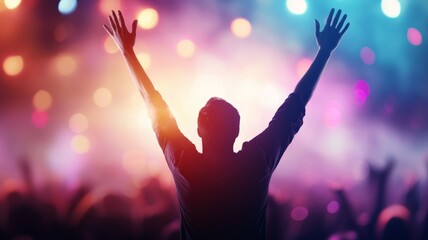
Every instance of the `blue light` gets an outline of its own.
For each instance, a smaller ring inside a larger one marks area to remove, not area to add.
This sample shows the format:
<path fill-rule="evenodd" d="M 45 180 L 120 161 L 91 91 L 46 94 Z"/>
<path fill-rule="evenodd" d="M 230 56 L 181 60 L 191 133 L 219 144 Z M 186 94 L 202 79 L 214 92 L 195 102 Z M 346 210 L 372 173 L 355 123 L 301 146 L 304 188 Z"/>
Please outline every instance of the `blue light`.
<path fill-rule="evenodd" d="M 60 13 L 66 15 L 71 13 L 76 9 L 77 5 L 77 0 L 61 0 L 58 5 L 58 9 Z"/>
<path fill-rule="evenodd" d="M 286 3 L 288 10 L 293 14 L 297 15 L 301 15 L 305 13 L 307 9 L 307 4 L 305 0 L 287 0 Z"/>
<path fill-rule="evenodd" d="M 382 0 L 381 5 L 382 10 L 385 15 L 390 18 L 396 18 L 400 15 L 401 11 L 401 6 L 398 0 Z"/>

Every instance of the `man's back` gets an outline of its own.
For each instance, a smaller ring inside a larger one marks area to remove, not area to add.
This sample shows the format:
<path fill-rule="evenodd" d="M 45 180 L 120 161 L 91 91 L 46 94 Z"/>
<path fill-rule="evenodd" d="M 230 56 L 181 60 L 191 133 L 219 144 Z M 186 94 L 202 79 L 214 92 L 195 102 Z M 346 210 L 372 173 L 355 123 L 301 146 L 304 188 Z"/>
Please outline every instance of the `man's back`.
<path fill-rule="evenodd" d="M 158 140 L 174 178 L 176 184 L 182 222 L 181 233 L 182 239 L 264 239 L 265 233 L 266 209 L 268 189 L 271 176 L 285 150 L 301 126 L 305 110 L 299 96 L 292 94 L 280 107 L 266 129 L 260 134 L 251 140 L 244 143 L 241 151 L 224 155 L 199 153 L 191 142 L 180 132 L 165 103 L 160 96 L 156 96 L 155 105 L 150 108 L 154 110 L 152 117 L 153 124 Z"/>

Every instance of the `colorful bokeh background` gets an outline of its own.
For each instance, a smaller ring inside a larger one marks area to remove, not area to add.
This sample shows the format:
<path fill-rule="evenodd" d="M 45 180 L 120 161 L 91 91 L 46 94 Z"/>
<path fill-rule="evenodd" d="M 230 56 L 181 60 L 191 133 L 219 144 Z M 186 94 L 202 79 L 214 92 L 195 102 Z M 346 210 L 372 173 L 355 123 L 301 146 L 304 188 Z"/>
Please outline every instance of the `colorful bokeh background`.
<path fill-rule="evenodd" d="M 183 133 L 201 150 L 201 144 L 195 128 L 198 111 L 211 96 L 219 96 L 234 104 L 241 113 L 241 132 L 235 145 L 235 150 L 265 128 L 277 108 L 293 89 L 312 61 L 317 49 L 314 33 L 314 19 L 325 20 L 331 7 L 347 12 L 351 26 L 329 62 L 308 107 L 304 125 L 285 154 L 273 177 L 272 186 L 285 195 L 292 193 L 291 189 L 338 183 L 351 187 L 366 179 L 368 162 L 381 167 L 388 157 L 394 157 L 398 163 L 394 173 L 395 189 L 403 188 L 415 179 L 425 179 L 428 156 L 428 2 L 424 0 L 327 0 L 216 0 L 145 0 L 96 0 L 92 1 L 60 0 L 1 0 L 0 7 L 0 183 L 1 189 L 18 188 L 23 180 L 18 166 L 21 159 L 28 159 L 36 185 L 42 186 L 52 181 L 59 181 L 71 188 L 87 182 L 97 188 L 133 195 L 142 179 L 158 175 L 164 184 L 171 184 L 171 178 L 147 116 L 145 107 L 121 54 L 101 25 L 108 23 L 107 17 L 111 10 L 121 9 L 129 27 L 133 19 L 139 19 L 135 49 L 144 68 L 171 108 Z"/>

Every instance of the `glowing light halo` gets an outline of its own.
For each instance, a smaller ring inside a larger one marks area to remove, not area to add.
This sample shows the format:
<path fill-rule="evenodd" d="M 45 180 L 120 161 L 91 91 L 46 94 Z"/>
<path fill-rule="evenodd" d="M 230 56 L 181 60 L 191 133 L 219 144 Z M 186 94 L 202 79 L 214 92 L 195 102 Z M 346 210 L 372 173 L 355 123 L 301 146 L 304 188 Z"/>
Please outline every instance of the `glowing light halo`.
<path fill-rule="evenodd" d="M 307 4 L 305 0 L 286 0 L 286 4 L 287 8 L 292 14 L 297 15 L 301 15 L 305 13 L 307 9 Z"/>
<path fill-rule="evenodd" d="M 401 6 L 399 1 L 397 0 L 382 0 L 381 4 L 381 8 L 382 10 L 385 15 L 386 16 L 390 18 L 396 18 L 400 15 L 401 11 Z"/>

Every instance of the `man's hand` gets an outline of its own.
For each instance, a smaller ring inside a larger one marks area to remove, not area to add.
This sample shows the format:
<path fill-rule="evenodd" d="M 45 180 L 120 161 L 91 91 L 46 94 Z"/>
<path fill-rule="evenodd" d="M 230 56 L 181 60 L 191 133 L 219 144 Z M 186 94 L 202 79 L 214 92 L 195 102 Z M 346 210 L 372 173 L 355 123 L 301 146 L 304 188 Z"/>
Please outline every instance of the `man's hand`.
<path fill-rule="evenodd" d="M 112 10 L 112 14 L 109 18 L 111 29 L 107 26 L 105 24 L 103 25 L 105 29 L 111 37 L 112 37 L 122 53 L 124 53 L 132 50 L 135 43 L 136 35 L 137 20 L 134 20 L 132 26 L 132 30 L 133 31 L 129 32 L 125 24 L 123 16 L 121 12 L 122 11 L 118 11 L 120 22 L 118 19 L 116 13 Z"/>
<path fill-rule="evenodd" d="M 316 38 L 319 46 L 322 51 L 326 51 L 330 53 L 336 48 L 340 40 L 349 27 L 349 23 L 348 22 L 342 30 L 344 24 L 347 17 L 346 13 L 339 21 L 339 19 L 341 14 L 341 10 L 339 10 L 333 20 L 334 11 L 334 7 L 330 12 L 323 30 L 320 32 L 320 25 L 318 20 L 315 20 L 316 34 Z"/>

